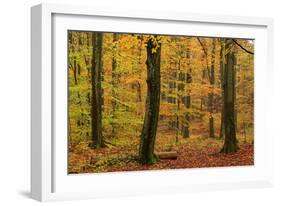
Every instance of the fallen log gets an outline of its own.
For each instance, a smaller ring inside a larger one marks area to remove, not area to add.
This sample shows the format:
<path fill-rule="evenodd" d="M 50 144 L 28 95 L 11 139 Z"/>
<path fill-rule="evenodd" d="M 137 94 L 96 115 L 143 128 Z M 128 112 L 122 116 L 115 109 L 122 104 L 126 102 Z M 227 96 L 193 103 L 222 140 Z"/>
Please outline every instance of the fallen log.
<path fill-rule="evenodd" d="M 171 151 L 167 152 L 156 152 L 155 155 L 160 159 L 167 159 L 176 160 L 178 155 L 176 151 Z"/>

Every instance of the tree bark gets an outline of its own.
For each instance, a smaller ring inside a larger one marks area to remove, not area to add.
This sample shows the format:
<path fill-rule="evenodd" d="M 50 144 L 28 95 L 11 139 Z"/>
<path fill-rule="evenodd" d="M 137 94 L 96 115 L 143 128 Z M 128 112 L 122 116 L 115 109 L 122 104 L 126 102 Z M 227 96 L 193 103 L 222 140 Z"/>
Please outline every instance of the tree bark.
<path fill-rule="evenodd" d="M 225 138 L 224 145 L 221 151 L 223 153 L 230 153 L 237 152 L 239 148 L 237 142 L 236 134 L 235 119 L 235 110 L 234 106 L 235 94 L 235 68 L 236 60 L 235 55 L 232 48 L 233 44 L 231 39 L 227 39 L 225 40 L 226 60 L 224 76 L 224 114 Z"/>
<path fill-rule="evenodd" d="M 160 99 L 160 66 L 161 44 L 157 40 L 157 36 L 153 36 L 148 40 L 146 48 L 147 50 L 147 59 L 146 63 L 147 67 L 147 93 L 145 113 L 145 117 L 142 131 L 139 151 L 140 161 L 143 164 L 154 164 L 156 161 L 156 156 L 154 153 L 154 146 L 156 138 L 156 134 L 157 130 L 159 113 Z"/>
<path fill-rule="evenodd" d="M 92 99 L 91 103 L 92 103 L 91 107 L 92 125 L 92 143 L 90 146 L 93 148 L 97 148 L 104 147 L 105 145 L 103 141 L 102 134 L 102 90 L 101 86 L 102 74 L 102 48 L 103 34 L 101 33 L 96 32 L 92 34 L 93 51 L 92 54 L 92 67 L 91 71 L 92 85 Z"/>

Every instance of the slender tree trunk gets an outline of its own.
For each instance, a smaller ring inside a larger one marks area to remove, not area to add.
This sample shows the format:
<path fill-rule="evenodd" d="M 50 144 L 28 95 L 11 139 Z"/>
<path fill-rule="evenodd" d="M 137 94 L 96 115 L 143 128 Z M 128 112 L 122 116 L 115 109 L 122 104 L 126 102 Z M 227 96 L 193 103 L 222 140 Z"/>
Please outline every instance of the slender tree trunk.
<path fill-rule="evenodd" d="M 180 133 L 179 129 L 180 125 L 179 120 L 179 114 L 177 114 L 176 117 L 176 130 L 177 128 L 176 133 L 176 144 L 179 140 L 179 131 Z M 180 106 L 180 101 L 178 96 L 177 105 L 177 112 L 179 112 Z"/>
<path fill-rule="evenodd" d="M 236 85 L 237 85 L 237 75 L 240 65 L 236 64 L 235 66 L 234 75 L 234 86 L 235 84 L 234 91 L 234 108 L 236 112 L 237 110 L 237 106 L 236 101 L 237 99 L 238 89 Z M 235 119 L 235 128 L 237 132 L 238 130 L 238 114 L 239 113 L 235 112 L 234 121 Z M 236 59 L 236 63 L 237 62 L 237 58 L 239 58 L 238 56 Z"/>
<path fill-rule="evenodd" d="M 185 93 L 186 93 L 184 97 L 183 98 L 183 102 L 185 106 L 186 109 L 190 109 L 191 107 L 191 100 L 190 89 L 188 88 L 188 84 L 192 83 L 191 69 L 190 60 L 190 50 L 188 47 L 187 54 L 187 66 L 189 70 L 186 74 L 185 83 L 187 84 L 185 89 Z M 182 134 L 183 138 L 189 138 L 190 136 L 189 125 L 190 117 L 189 112 L 188 112 L 184 114 L 184 121 L 182 129 Z"/>
<path fill-rule="evenodd" d="M 209 114 L 210 112 L 209 121 L 209 136 L 210 138 L 214 138 L 215 137 L 214 126 L 213 109 L 213 103 L 214 95 L 212 91 L 208 96 L 209 100 L 208 104 L 209 108 Z M 212 45 L 212 52 L 211 61 L 210 78 L 210 85 L 213 87 L 215 83 L 215 72 L 214 68 L 215 64 L 215 54 L 216 44 L 216 40 L 217 39 L 213 38 Z"/>
<path fill-rule="evenodd" d="M 189 124 L 190 118 L 189 113 L 186 113 L 184 116 L 184 123 L 182 129 L 182 134 L 183 138 L 187 138 L 190 137 Z M 184 102 L 185 107 L 188 109 L 191 107 L 191 96 L 189 95 L 187 96 L 185 96 L 183 100 Z"/>
<path fill-rule="evenodd" d="M 206 72 L 206 68 L 203 68 L 202 71 L 201 84 L 205 84 Z M 200 111 L 203 112 L 203 109 L 205 101 L 204 95 L 203 97 L 201 93 L 200 102 Z"/>
<path fill-rule="evenodd" d="M 136 81 L 136 94 L 137 92 L 136 97 L 136 102 L 141 102 L 142 101 L 141 92 L 141 85 L 139 81 Z"/>
<path fill-rule="evenodd" d="M 226 59 L 224 81 L 224 110 L 225 114 L 224 118 L 225 134 L 225 138 L 224 145 L 221 151 L 223 153 L 230 153 L 238 151 L 239 147 L 238 146 L 236 135 L 235 118 L 235 101 L 234 103 L 235 97 L 235 68 L 236 60 L 235 55 L 232 48 L 233 44 L 231 39 L 226 39 L 225 49 L 227 53 L 226 55 Z"/>
<path fill-rule="evenodd" d="M 197 37 L 197 39 L 202 48 L 202 50 L 204 54 L 203 56 L 202 54 L 202 60 L 203 62 L 205 58 L 206 66 L 206 68 L 203 68 L 202 71 L 202 75 L 201 84 L 205 83 L 205 79 L 207 75 L 206 73 L 207 73 L 209 69 L 208 60 L 208 51 L 205 46 L 201 39 L 199 38 L 201 37 Z M 200 103 L 201 101 L 200 105 L 200 109 L 201 113 L 203 111 L 203 107 L 205 102 L 205 99 L 201 94 Z"/>
<path fill-rule="evenodd" d="M 92 121 L 92 143 L 90 146 L 93 148 L 99 148 L 105 146 L 103 141 L 102 134 L 102 90 L 101 86 L 102 74 L 102 48 L 103 34 L 101 33 L 96 32 L 92 34 L 93 51 L 92 54 L 92 68 L 91 72 L 92 82 L 92 102 L 91 100 L 92 105 L 91 109 Z"/>
<path fill-rule="evenodd" d="M 247 143 L 247 137 L 246 128 L 246 124 L 244 120 L 243 121 L 243 129 L 244 139 L 244 143 Z"/>
<path fill-rule="evenodd" d="M 117 33 L 113 33 L 113 43 L 112 60 L 112 117 L 113 121 L 111 125 L 112 127 L 112 136 L 114 136 L 116 131 L 116 124 L 115 122 L 117 118 L 116 113 L 117 105 L 116 98 L 118 98 L 117 95 L 117 85 L 119 80 L 117 72 L 117 58 L 116 60 L 117 52 L 117 44 L 116 46 L 118 39 L 118 35 Z"/>
<path fill-rule="evenodd" d="M 154 153 L 154 147 L 156 136 L 158 122 L 160 101 L 160 61 L 161 47 L 160 43 L 156 41 L 157 36 L 154 36 L 148 40 L 147 45 L 147 59 L 146 63 L 147 67 L 147 93 L 145 113 L 145 117 L 142 131 L 139 151 L 140 161 L 143 164 L 152 164 L 156 162 L 156 157 Z"/>
<path fill-rule="evenodd" d="M 180 113 L 179 115 L 180 111 L 181 99 L 181 95 L 179 94 L 180 88 L 179 89 L 179 84 L 180 83 L 176 83 L 176 87 L 177 101 L 177 106 L 176 123 L 177 130 L 176 133 L 176 142 L 180 141 L 179 140 L 180 126 Z M 178 69 L 176 77 L 176 81 L 179 82 L 180 78 L 179 78 L 181 67 L 181 61 L 179 58 L 178 65 Z"/>
<path fill-rule="evenodd" d="M 142 52 L 143 36 L 139 36 L 140 40 L 138 51 L 138 59 L 139 75 L 139 79 L 142 79 Z M 138 106 L 139 110 L 138 108 L 138 115 L 143 114 L 143 110 L 142 95 L 142 86 L 140 82 L 138 82 L 139 86 L 137 90 L 138 100 L 137 102 L 139 103 Z"/>
<path fill-rule="evenodd" d="M 243 121 L 242 119 L 243 123 L 243 129 L 244 139 L 244 143 L 247 143 L 247 136 L 246 127 L 246 123 L 244 118 L 245 118 L 243 114 Z M 242 78 L 243 76 L 242 81 L 242 94 L 245 98 L 245 75 L 243 72 Z"/>
<path fill-rule="evenodd" d="M 74 40 L 75 37 L 72 32 L 69 32 L 69 39 L 70 49 L 74 55 L 73 64 L 73 72 L 74 82 L 76 86 L 78 82 L 77 81 L 77 63 L 75 54 L 76 52 L 74 44 L 75 41 Z"/>
<path fill-rule="evenodd" d="M 81 68 L 80 64 L 76 65 L 78 66 L 78 70 L 77 70 L 79 77 L 81 74 Z"/>
<path fill-rule="evenodd" d="M 225 134 L 224 127 L 224 107 L 223 103 L 224 93 L 224 74 L 225 68 L 224 70 L 225 64 L 225 48 L 224 41 L 222 40 L 220 40 L 221 45 L 220 54 L 220 73 L 221 89 L 221 100 L 222 104 L 221 109 L 221 124 L 219 137 L 222 138 L 224 138 Z"/>
<path fill-rule="evenodd" d="M 90 78 L 91 68 L 91 58 L 85 56 L 85 62 L 87 66 L 87 76 L 90 80 L 91 76 Z M 87 32 L 87 45 L 89 49 L 89 54 L 90 52 L 90 46 L 92 42 L 91 41 L 91 34 L 92 36 L 91 32 Z"/>
<path fill-rule="evenodd" d="M 224 138 L 225 134 L 224 136 L 225 132 L 224 129 L 224 107 L 222 104 L 221 113 L 221 122 L 220 126 L 221 124 L 220 131 L 219 138 Z"/>
<path fill-rule="evenodd" d="M 77 77 L 77 63 L 76 56 L 74 56 L 74 63 L 73 68 L 74 66 L 73 71 L 73 72 L 75 84 L 76 86 L 78 84 Z"/>

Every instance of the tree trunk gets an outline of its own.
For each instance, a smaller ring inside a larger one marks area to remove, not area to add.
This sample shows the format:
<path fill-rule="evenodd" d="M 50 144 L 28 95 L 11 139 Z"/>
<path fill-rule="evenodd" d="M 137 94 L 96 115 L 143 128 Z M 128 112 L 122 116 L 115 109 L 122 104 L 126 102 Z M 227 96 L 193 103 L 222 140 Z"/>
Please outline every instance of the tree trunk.
<path fill-rule="evenodd" d="M 200 111 L 203 112 L 205 102 L 205 98 L 201 93 L 200 102 Z M 203 68 L 202 71 L 201 84 L 205 84 L 206 72 L 206 68 Z"/>
<path fill-rule="evenodd" d="M 118 39 L 118 35 L 117 33 L 113 33 L 113 43 L 112 60 L 112 116 L 113 122 L 111 123 L 112 129 L 112 136 L 114 136 L 116 131 L 116 123 L 115 123 L 117 116 L 116 118 L 117 101 L 116 103 L 117 93 L 117 85 L 119 80 L 117 70 L 117 58 L 116 60 L 117 52 L 117 44 L 116 46 Z"/>
<path fill-rule="evenodd" d="M 244 139 L 244 143 L 247 143 L 247 136 L 246 127 L 246 123 L 244 118 L 245 118 L 243 114 L 243 121 L 242 119 L 243 123 L 243 129 Z M 242 81 L 242 95 L 245 96 L 245 73 L 243 72 L 242 78 L 243 76 Z M 237 122 L 237 119 L 236 120 Z"/>
<path fill-rule="evenodd" d="M 77 71 L 80 78 L 81 72 L 81 68 L 80 64 L 76 65 L 78 66 L 78 70 Z"/>
<path fill-rule="evenodd" d="M 209 136 L 210 138 L 214 138 L 215 137 L 214 126 L 213 109 L 213 103 L 214 95 L 212 91 L 208 96 L 209 100 L 208 104 L 209 108 L 209 114 L 210 112 L 209 121 Z M 213 38 L 212 45 L 212 52 L 211 61 L 210 78 L 210 85 L 213 87 L 215 83 L 215 72 L 214 68 L 215 64 L 215 54 L 216 44 L 216 40 L 217 39 Z"/>
<path fill-rule="evenodd" d="M 219 137 L 222 138 L 224 138 L 225 134 L 224 127 L 224 107 L 223 103 L 224 91 L 223 92 L 224 86 L 224 74 L 225 68 L 224 70 L 225 62 L 225 48 L 224 41 L 222 40 L 220 40 L 221 45 L 220 54 L 220 77 L 222 94 L 221 95 L 221 100 L 222 104 L 221 109 L 221 124 Z"/>
<path fill-rule="evenodd" d="M 73 72 L 75 84 L 76 86 L 78 84 L 77 79 L 77 65 L 76 56 L 74 56 L 74 65 Z"/>
<path fill-rule="evenodd" d="M 207 75 L 207 71 L 209 70 L 208 59 L 208 51 L 204 44 L 200 38 L 201 37 L 197 37 L 197 39 L 200 44 L 202 48 L 202 50 L 204 54 L 202 56 L 202 62 L 203 62 L 205 58 L 206 65 L 206 68 L 204 68 L 202 69 L 202 73 L 201 84 L 205 83 L 205 79 Z M 201 113 L 203 111 L 203 107 L 205 102 L 205 98 L 201 95 L 200 100 L 200 109 Z"/>
<path fill-rule="evenodd" d="M 69 32 L 69 39 L 70 49 L 73 53 L 74 54 L 73 65 L 73 72 L 74 82 L 76 86 L 78 84 L 77 79 L 77 66 L 76 55 L 74 43 L 75 42 L 74 39 L 75 37 L 72 32 Z"/>
<path fill-rule="evenodd" d="M 141 82 L 138 81 L 137 84 L 138 82 L 137 94 L 138 98 L 137 96 L 138 113 L 137 113 L 138 115 L 143 114 L 144 110 L 143 112 L 142 94 L 142 86 Z M 139 39 L 140 40 L 138 48 L 138 57 L 139 79 L 142 79 L 142 50 L 143 40 L 143 36 L 140 36 Z"/>
<path fill-rule="evenodd" d="M 142 101 L 141 92 L 141 85 L 139 81 L 136 81 L 135 85 L 136 87 L 136 94 L 137 92 L 136 97 L 136 102 L 141 102 Z"/>
<path fill-rule="evenodd" d="M 189 125 L 190 117 L 189 112 L 188 112 L 184 114 L 184 120 L 182 130 L 182 134 L 183 138 L 189 138 L 190 136 Z M 191 67 L 190 62 L 190 50 L 188 47 L 187 54 L 187 65 L 189 70 L 190 71 L 186 73 L 185 83 L 188 85 L 188 84 L 192 83 Z M 189 89 L 187 85 L 187 88 L 185 88 L 185 92 L 186 94 L 183 98 L 183 102 L 186 109 L 190 109 L 191 108 L 191 104 L 190 87 Z"/>
<path fill-rule="evenodd" d="M 179 93 L 180 90 L 179 85 L 179 79 L 181 67 L 181 59 L 179 59 L 178 63 L 178 67 L 177 67 L 178 69 L 176 73 L 176 86 L 177 102 L 177 106 L 176 123 L 177 130 L 176 133 L 176 142 L 180 141 L 179 140 L 180 126 L 180 113 L 179 115 L 180 111 L 181 99 L 181 95 Z"/>
<path fill-rule="evenodd" d="M 186 113 L 184 116 L 184 123 L 182 129 L 182 134 L 183 138 L 188 138 L 190 137 L 189 124 L 190 118 L 189 113 Z M 191 105 L 191 98 L 189 94 L 188 96 L 184 96 L 183 100 L 185 107 L 185 108 L 189 109 Z"/>
<path fill-rule="evenodd" d="M 221 124 L 219 138 L 224 138 L 225 134 L 225 132 L 224 128 L 225 130 L 224 125 L 224 107 L 222 104 L 221 113 Z"/>
<path fill-rule="evenodd" d="M 92 68 L 91 72 L 92 84 L 92 102 L 91 100 L 92 105 L 91 109 L 92 123 L 92 143 L 90 146 L 93 148 L 99 148 L 105 146 L 103 141 L 102 134 L 102 90 L 101 85 L 102 75 L 101 77 L 102 71 L 102 48 L 103 34 L 101 33 L 96 32 L 92 34 L 93 51 L 92 54 Z"/>
<path fill-rule="evenodd" d="M 140 147 L 139 151 L 140 161 L 143 164 L 154 164 L 156 161 L 156 157 L 154 153 L 154 147 L 156 136 L 158 122 L 160 101 L 160 62 L 161 46 L 159 42 L 157 42 L 157 36 L 153 36 L 148 40 L 146 48 L 147 48 L 147 59 L 146 63 L 147 67 L 147 96 L 146 101 L 145 116 L 144 123 L 141 135 Z"/>
<path fill-rule="evenodd" d="M 225 58 L 226 58 L 224 81 L 224 114 L 225 112 L 224 118 L 225 134 L 225 138 L 224 145 L 221 151 L 223 153 L 230 153 L 238 151 L 239 148 L 237 142 L 236 136 L 235 117 L 235 110 L 234 106 L 235 94 L 235 66 L 236 62 L 235 55 L 232 49 L 233 44 L 231 39 L 226 39 L 225 49 L 227 53 Z"/>

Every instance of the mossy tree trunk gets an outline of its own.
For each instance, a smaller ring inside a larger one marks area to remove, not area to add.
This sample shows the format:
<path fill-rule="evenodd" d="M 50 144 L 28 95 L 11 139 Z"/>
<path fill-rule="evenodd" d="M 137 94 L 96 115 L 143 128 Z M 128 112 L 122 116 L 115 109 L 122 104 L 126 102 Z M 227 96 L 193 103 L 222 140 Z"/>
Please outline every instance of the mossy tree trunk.
<path fill-rule="evenodd" d="M 154 153 L 154 146 L 156 138 L 157 127 L 158 123 L 159 112 L 160 100 L 160 63 L 161 45 L 157 39 L 157 36 L 153 36 L 149 38 L 146 46 L 147 52 L 147 58 L 146 62 L 147 68 L 147 92 L 145 113 L 145 117 L 142 131 L 141 136 L 139 152 L 140 160 L 141 164 L 152 164 L 156 162 L 156 157 Z"/>
<path fill-rule="evenodd" d="M 233 43 L 231 39 L 226 39 L 225 42 L 225 49 L 226 53 L 225 57 L 226 63 L 225 61 L 224 82 L 224 120 L 225 134 L 225 138 L 224 145 L 221 151 L 223 153 L 230 153 L 237 152 L 239 148 L 237 142 L 236 134 L 235 117 L 235 101 L 234 103 L 235 97 L 235 68 L 236 60 L 234 52 L 232 46 L 233 48 Z"/>
<path fill-rule="evenodd" d="M 91 71 L 92 87 L 91 115 L 92 119 L 92 143 L 89 145 L 93 148 L 99 148 L 105 146 L 103 141 L 102 134 L 102 90 L 101 86 L 102 76 L 102 48 L 103 34 L 98 32 L 96 32 L 92 34 L 93 53 L 92 51 L 92 67 Z"/>

